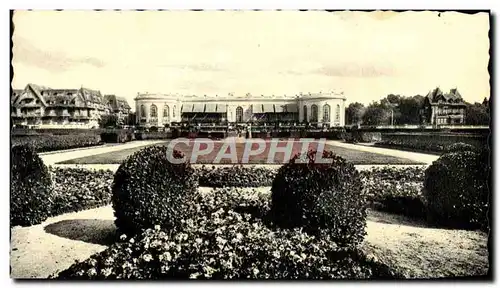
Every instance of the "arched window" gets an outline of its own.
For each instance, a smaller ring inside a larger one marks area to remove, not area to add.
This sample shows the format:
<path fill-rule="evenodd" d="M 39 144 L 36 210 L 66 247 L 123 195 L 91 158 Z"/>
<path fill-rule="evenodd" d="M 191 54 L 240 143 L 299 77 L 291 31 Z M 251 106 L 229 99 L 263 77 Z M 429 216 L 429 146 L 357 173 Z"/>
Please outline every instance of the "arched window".
<path fill-rule="evenodd" d="M 140 117 L 146 117 L 145 106 L 143 105 L 141 105 L 140 112 Z"/>
<path fill-rule="evenodd" d="M 157 106 L 153 104 L 152 104 L 150 108 L 150 117 L 153 118 L 157 118 L 158 114 L 157 116 Z"/>
<path fill-rule="evenodd" d="M 340 122 L 340 106 L 341 105 L 337 104 L 336 109 L 335 120 L 336 122 Z"/>
<path fill-rule="evenodd" d="M 311 122 L 316 123 L 314 122 L 318 122 L 318 109 L 317 105 L 313 104 L 311 107 Z"/>
<path fill-rule="evenodd" d="M 308 112 L 307 107 L 305 104 L 303 107 L 303 115 L 304 113 L 303 118 L 304 119 L 303 122 L 307 122 L 308 120 Z"/>
<path fill-rule="evenodd" d="M 326 104 L 323 107 L 323 122 L 329 123 L 330 121 L 330 105 Z"/>
<path fill-rule="evenodd" d="M 239 106 L 236 109 L 236 122 L 240 123 L 243 122 L 243 108 Z"/>
<path fill-rule="evenodd" d="M 174 104 L 172 112 L 172 117 L 174 117 L 175 119 L 176 115 L 176 107 Z"/>
<path fill-rule="evenodd" d="M 168 119 L 169 117 L 169 106 L 166 104 L 165 103 L 163 110 L 163 116 L 164 120 L 165 118 Z"/>

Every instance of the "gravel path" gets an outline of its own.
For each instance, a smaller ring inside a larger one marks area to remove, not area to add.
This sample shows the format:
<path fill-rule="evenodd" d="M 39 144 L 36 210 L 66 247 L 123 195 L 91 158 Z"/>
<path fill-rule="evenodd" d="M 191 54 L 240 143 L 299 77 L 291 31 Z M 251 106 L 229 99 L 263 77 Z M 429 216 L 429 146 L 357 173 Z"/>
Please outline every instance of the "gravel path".
<path fill-rule="evenodd" d="M 374 211 L 370 211 L 367 223 L 367 234 L 363 248 L 370 254 L 401 271 L 410 277 L 424 278 L 457 275 L 481 275 L 487 272 L 488 264 L 487 235 L 479 232 L 428 228 L 423 225 L 403 217 Z M 50 275 L 68 268 L 76 261 L 81 261 L 103 250 L 112 243 L 112 238 L 115 232 L 113 211 L 111 206 L 103 207 L 54 217 L 39 225 L 24 228 L 16 227 L 11 230 L 11 278 L 46 278 Z M 264 192 L 269 191 L 269 187 L 257 188 Z M 201 190 L 207 193 L 210 189 L 205 188 Z"/>

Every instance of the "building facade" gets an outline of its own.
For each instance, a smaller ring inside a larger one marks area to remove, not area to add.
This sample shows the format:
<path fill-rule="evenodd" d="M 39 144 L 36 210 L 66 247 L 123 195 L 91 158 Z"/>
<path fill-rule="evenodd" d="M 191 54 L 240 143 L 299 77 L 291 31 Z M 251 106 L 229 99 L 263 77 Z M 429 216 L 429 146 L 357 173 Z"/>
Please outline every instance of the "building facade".
<path fill-rule="evenodd" d="M 302 94 L 291 96 L 271 96 L 235 95 L 230 93 L 227 97 L 187 96 L 167 94 L 152 94 L 148 93 L 138 94 L 135 99 L 137 124 L 147 127 L 162 127 L 173 122 L 219 122 L 242 123 L 269 122 L 320 123 L 330 127 L 345 125 L 345 103 L 346 99 L 343 93 L 332 92 L 326 93 L 315 93 Z"/>
<path fill-rule="evenodd" d="M 440 125 L 461 125 L 465 124 L 465 113 L 466 105 L 457 89 L 451 89 L 449 93 L 443 93 L 438 87 L 428 93 L 424 100 L 423 107 L 421 111 L 422 119 L 423 124 Z"/>
<path fill-rule="evenodd" d="M 76 89 L 53 89 L 33 84 L 29 84 L 22 90 L 16 89 L 12 91 L 11 100 L 11 116 L 12 124 L 17 125 L 29 126 L 39 128 L 95 128 L 99 126 L 99 121 L 101 115 L 114 113 L 115 108 L 106 101 L 99 91 L 84 88 Z"/>
<path fill-rule="evenodd" d="M 119 97 L 115 95 L 104 95 L 103 100 L 110 108 L 110 110 L 113 114 L 117 116 L 117 120 L 118 124 L 123 125 L 127 123 L 129 118 L 131 114 L 131 108 L 126 99 L 122 97 Z"/>

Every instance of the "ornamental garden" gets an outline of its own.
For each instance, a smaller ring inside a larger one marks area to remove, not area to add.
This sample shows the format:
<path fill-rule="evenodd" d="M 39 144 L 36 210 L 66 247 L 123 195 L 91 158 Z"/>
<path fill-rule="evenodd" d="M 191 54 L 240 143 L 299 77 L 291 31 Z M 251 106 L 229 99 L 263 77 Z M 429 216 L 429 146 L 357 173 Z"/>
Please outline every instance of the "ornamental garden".
<path fill-rule="evenodd" d="M 290 159 L 271 165 L 242 165 L 241 160 L 228 166 L 212 164 L 208 147 L 197 147 L 199 153 L 210 156 L 204 161 L 192 163 L 193 151 L 184 149 L 182 145 L 152 144 L 115 154 L 117 160 L 109 162 L 118 165 L 116 171 L 91 169 L 70 165 L 71 161 L 78 164 L 102 162 L 102 158 L 92 156 L 69 161 L 66 165 L 47 165 L 43 159 L 48 151 L 102 144 L 101 134 L 90 133 L 72 137 L 64 135 L 53 138 L 39 136 L 13 141 L 11 152 L 11 192 L 10 217 L 11 233 L 40 226 L 50 232 L 47 220 L 107 209 L 113 212 L 113 230 L 102 237 L 107 239 L 100 252 L 76 260 L 74 264 L 64 265 L 37 277 L 56 279 L 324 279 L 389 279 L 482 276 L 488 275 L 489 263 L 483 254 L 489 231 L 490 160 L 489 149 L 460 142 L 443 147 L 430 165 L 403 165 L 391 158 L 372 158 L 368 153 L 332 145 L 314 145 L 306 149 L 291 149 Z M 436 249 L 431 238 L 446 234 L 458 241 L 458 235 L 469 237 L 471 247 L 452 247 L 456 253 L 436 252 L 432 254 L 426 250 Z M 405 233 L 411 249 L 396 250 L 399 233 Z M 59 229 L 55 234 L 74 239 L 70 230 Z M 358 169 L 358 164 L 389 164 L 393 164 Z M 386 234 L 381 228 L 392 230 L 394 234 Z M 422 233 L 407 232 L 403 229 L 413 229 Z M 26 249 L 37 244 L 25 244 Z M 15 266 L 15 259 L 11 259 L 11 266 Z M 252 164 L 265 163 L 255 160 Z M 61 259 L 68 256 L 61 252 Z"/>

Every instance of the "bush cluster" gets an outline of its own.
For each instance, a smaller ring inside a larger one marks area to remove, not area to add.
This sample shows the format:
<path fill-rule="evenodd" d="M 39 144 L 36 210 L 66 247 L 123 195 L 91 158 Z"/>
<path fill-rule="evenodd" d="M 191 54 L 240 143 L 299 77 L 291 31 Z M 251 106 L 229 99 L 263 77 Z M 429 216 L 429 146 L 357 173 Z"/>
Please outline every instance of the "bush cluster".
<path fill-rule="evenodd" d="M 102 170 L 94 171 L 86 169 L 74 168 L 60 168 L 48 167 L 53 179 L 53 202 L 50 215 L 54 216 L 66 213 L 79 211 L 104 206 L 111 203 L 111 187 L 113 180 L 113 172 L 109 170 Z"/>
<path fill-rule="evenodd" d="M 61 150 L 94 146 L 102 144 L 101 141 L 100 135 L 94 134 L 78 134 L 56 135 L 50 135 L 42 134 L 37 136 L 23 137 L 11 137 L 11 146 L 20 146 L 27 145 L 31 147 L 37 152 L 45 152 Z"/>
<path fill-rule="evenodd" d="M 347 162 L 343 158 L 324 150 L 323 157 L 333 161 L 329 164 L 322 164 L 316 161 L 316 151 L 309 151 L 305 158 L 298 154 L 290 162 L 280 167 L 272 185 L 272 218 L 278 226 L 285 228 L 303 228 L 310 233 L 325 232 L 341 245 L 355 245 L 362 242 L 365 236 L 366 216 L 366 199 L 363 193 L 362 183 L 358 172 L 352 164 Z M 306 163 L 299 163 L 300 158 L 304 158 Z"/>
<path fill-rule="evenodd" d="M 488 217 L 489 197 L 490 193 L 489 186 L 490 169 L 489 162 L 489 156 L 487 150 L 480 153 L 468 151 L 459 152 L 445 153 L 426 170 L 426 174 L 424 186 L 424 195 L 428 204 L 429 220 L 438 224 L 457 228 L 474 229 L 489 229 Z"/>
<path fill-rule="evenodd" d="M 287 230 L 270 228 L 259 219 L 247 213 L 237 213 L 230 206 L 235 207 L 240 205 L 233 199 L 247 197 L 257 199 L 261 196 L 245 196 L 242 190 L 221 189 L 213 195 L 207 194 L 202 196 L 204 201 L 197 201 L 193 203 L 198 213 L 182 222 L 182 231 L 162 230 L 159 226 L 145 230 L 142 234 L 131 238 L 123 237 L 121 242 L 81 263 L 75 264 L 58 275 L 58 279 L 285 279 L 340 279 L 391 278 L 401 277 L 386 266 L 367 258 L 356 248 L 339 247 L 331 238 L 313 236 L 300 229 Z M 216 198 L 223 197 L 225 193 L 233 194 L 228 202 L 233 204 L 228 205 L 223 201 L 219 202 Z"/>
<path fill-rule="evenodd" d="M 145 229 L 160 225 L 168 229 L 177 227 L 180 221 L 186 217 L 189 205 L 197 190 L 197 178 L 194 170 L 188 162 L 174 164 L 169 157 L 173 154 L 174 158 L 179 159 L 184 157 L 181 152 L 168 150 L 166 146 L 149 146 L 135 153 L 120 165 L 114 177 L 112 202 L 116 218 L 115 223 L 118 229 L 123 233 L 131 235 L 138 233 Z"/>
<path fill-rule="evenodd" d="M 199 176 L 199 185 L 203 187 L 212 187 L 216 188 L 221 187 L 253 187 L 270 186 L 277 172 L 277 169 L 270 169 L 251 166 L 245 166 L 241 165 L 230 167 L 224 167 L 218 168 L 214 166 L 208 167 L 203 165 L 202 167 L 196 170 L 196 172 Z"/>
<path fill-rule="evenodd" d="M 11 170 L 10 213 L 10 226 L 28 226 L 38 224 L 44 221 L 50 216 L 53 197 L 52 194 L 52 182 L 50 173 L 42 160 L 31 147 L 23 145 L 24 146 L 16 146 L 11 149 Z"/>

